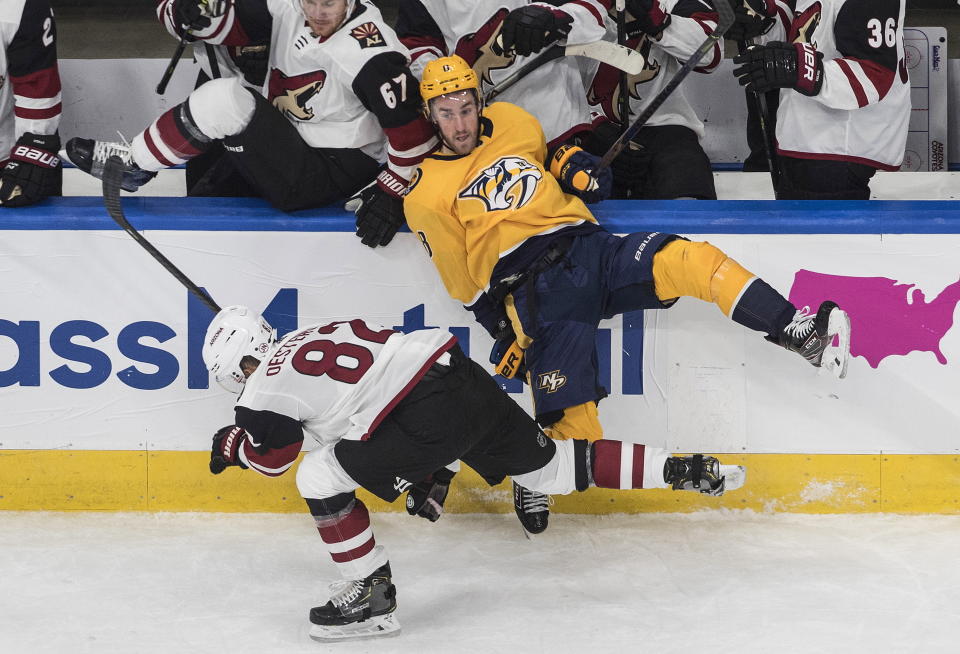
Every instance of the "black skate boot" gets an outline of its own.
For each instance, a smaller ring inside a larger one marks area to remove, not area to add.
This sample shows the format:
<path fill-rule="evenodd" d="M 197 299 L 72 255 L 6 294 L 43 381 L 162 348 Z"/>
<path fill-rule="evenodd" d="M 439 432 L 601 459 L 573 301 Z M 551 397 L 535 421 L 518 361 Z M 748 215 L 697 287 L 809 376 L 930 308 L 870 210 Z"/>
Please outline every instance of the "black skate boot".
<path fill-rule="evenodd" d="M 99 179 L 102 179 L 105 164 L 110 156 L 116 156 L 120 158 L 125 167 L 121 184 L 121 188 L 129 192 L 133 192 L 156 176 L 156 172 L 142 170 L 133 161 L 129 145 L 124 143 L 97 141 L 75 137 L 69 140 L 66 146 L 66 152 L 69 159 L 80 169 Z"/>
<path fill-rule="evenodd" d="M 336 641 L 348 639 L 384 636 L 399 631 L 400 626 L 394 614 L 396 607 L 396 589 L 392 582 L 390 566 L 388 562 L 363 579 L 337 582 L 331 585 L 332 596 L 324 606 L 311 608 L 309 618 L 311 623 L 310 638 L 320 641 Z"/>
<path fill-rule="evenodd" d="M 723 495 L 725 491 L 738 489 L 745 483 L 746 470 L 743 466 L 723 465 L 714 457 L 698 454 L 691 456 L 672 456 L 665 460 L 663 474 L 664 482 L 671 485 L 673 490 L 689 490 L 716 496 Z"/>
<path fill-rule="evenodd" d="M 800 354 L 814 366 L 825 368 L 841 379 L 846 376 L 850 342 L 850 317 L 832 301 L 823 301 L 815 315 L 809 314 L 809 307 L 805 307 L 797 311 L 789 324 L 785 326 L 776 339 L 768 335 L 767 339 Z M 836 338 L 837 344 L 833 345 Z"/>
<path fill-rule="evenodd" d="M 544 494 L 526 489 L 515 482 L 513 483 L 515 511 L 526 533 L 534 535 L 544 532 L 548 528 L 549 508 L 549 497 Z"/>

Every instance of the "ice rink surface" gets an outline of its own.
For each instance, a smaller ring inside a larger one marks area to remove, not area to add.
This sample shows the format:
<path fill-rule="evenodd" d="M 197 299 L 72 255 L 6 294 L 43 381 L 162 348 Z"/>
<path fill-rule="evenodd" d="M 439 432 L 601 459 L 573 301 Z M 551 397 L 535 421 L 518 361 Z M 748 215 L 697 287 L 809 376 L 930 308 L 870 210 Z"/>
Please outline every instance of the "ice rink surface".
<path fill-rule="evenodd" d="M 147 514 L 139 513 L 0 513 L 0 653 L 204 653 L 395 652 L 706 653 L 955 652 L 960 622 L 960 516 L 825 516 L 706 511 L 700 513 L 599 516 L 553 515 L 548 533 L 528 542 L 513 515 L 446 515 L 436 524 L 401 514 L 373 515 L 376 540 L 389 548 L 399 603 L 400 635 L 378 640 L 321 644 L 308 639 L 307 609 L 326 600 L 326 585 L 336 574 L 308 515 Z"/>

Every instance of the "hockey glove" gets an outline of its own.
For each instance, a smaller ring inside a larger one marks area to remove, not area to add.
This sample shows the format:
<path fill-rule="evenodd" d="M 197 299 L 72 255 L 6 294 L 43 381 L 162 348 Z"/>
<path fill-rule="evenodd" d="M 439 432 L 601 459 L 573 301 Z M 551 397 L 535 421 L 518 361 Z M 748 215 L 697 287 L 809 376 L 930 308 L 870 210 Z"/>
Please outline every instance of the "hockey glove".
<path fill-rule="evenodd" d="M 227 467 L 238 466 L 247 470 L 247 466 L 239 459 L 239 452 L 246 435 L 245 430 L 235 425 L 228 425 L 219 429 L 214 435 L 210 462 L 209 467 L 212 474 L 221 474 Z"/>
<path fill-rule="evenodd" d="M 669 26 L 671 18 L 670 14 L 666 12 L 657 0 L 626 0 L 626 10 L 632 15 L 634 20 L 628 22 L 625 26 L 628 38 L 635 38 L 642 33 L 657 38 Z"/>
<path fill-rule="evenodd" d="M 823 82 L 823 55 L 807 43 L 771 42 L 765 45 L 753 47 L 734 58 L 734 63 L 740 65 L 732 72 L 738 79 L 740 85 L 755 93 L 763 93 L 772 89 L 791 88 L 806 96 L 814 96 L 819 93 Z"/>
<path fill-rule="evenodd" d="M 395 175 L 388 169 L 384 169 L 377 177 L 375 182 L 365 187 L 347 201 L 345 208 L 356 213 L 356 234 L 364 245 L 372 248 L 388 245 L 402 225 L 406 224 L 403 208 L 403 196 L 406 192 L 408 182 Z"/>
<path fill-rule="evenodd" d="M 407 491 L 406 506 L 407 512 L 412 516 L 419 516 L 427 519 L 432 522 L 436 522 L 443 513 L 443 505 L 449 490 L 449 486 L 455 473 L 447 468 L 441 468 L 426 479 L 411 486 Z"/>
<path fill-rule="evenodd" d="M 519 56 L 527 56 L 540 51 L 554 42 L 565 38 L 571 28 L 573 20 L 571 16 L 561 10 L 535 5 L 526 5 L 513 10 L 505 18 L 501 29 L 502 45 L 505 52 L 513 51 Z"/>
<path fill-rule="evenodd" d="M 227 7 L 225 0 L 174 0 L 172 11 L 177 25 L 177 31 L 182 36 L 187 35 L 189 40 L 196 40 L 189 35 L 187 31 L 201 31 L 210 27 L 211 23 L 211 18 L 220 16 L 226 11 Z"/>
<path fill-rule="evenodd" d="M 0 174 L 0 206 L 17 207 L 33 204 L 51 195 L 60 195 L 62 191 L 62 167 L 58 152 L 60 148 L 60 138 L 56 135 L 37 135 L 25 132 L 17 141 L 10 154 L 10 158 Z"/>
<path fill-rule="evenodd" d="M 598 202 L 609 197 L 612 191 L 613 173 L 608 167 L 595 176 L 592 171 L 599 164 L 600 158 L 589 153 L 577 146 L 566 144 L 556 149 L 550 158 L 550 171 L 558 180 L 563 191 L 578 196 L 587 204 Z"/>
<path fill-rule="evenodd" d="M 728 39 L 742 43 L 749 41 L 768 32 L 774 24 L 777 10 L 774 0 L 728 0 L 734 12 L 735 20 L 724 36 Z"/>
<path fill-rule="evenodd" d="M 515 337 L 511 336 L 507 338 L 496 340 L 490 354 L 490 361 L 494 366 L 494 373 L 510 379 L 519 375 L 522 380 L 526 378 L 526 369 L 524 363 L 524 351 L 519 345 Z"/>

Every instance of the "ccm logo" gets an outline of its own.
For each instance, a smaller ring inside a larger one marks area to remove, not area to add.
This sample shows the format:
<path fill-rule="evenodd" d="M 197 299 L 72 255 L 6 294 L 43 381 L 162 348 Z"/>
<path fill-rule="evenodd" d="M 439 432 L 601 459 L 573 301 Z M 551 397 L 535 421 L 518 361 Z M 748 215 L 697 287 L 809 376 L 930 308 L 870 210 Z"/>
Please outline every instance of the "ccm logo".
<path fill-rule="evenodd" d="M 56 168 L 60 163 L 60 159 L 54 154 L 27 146 L 23 145 L 19 145 L 14 148 L 11 158 L 31 163 L 37 163 L 50 168 Z"/>

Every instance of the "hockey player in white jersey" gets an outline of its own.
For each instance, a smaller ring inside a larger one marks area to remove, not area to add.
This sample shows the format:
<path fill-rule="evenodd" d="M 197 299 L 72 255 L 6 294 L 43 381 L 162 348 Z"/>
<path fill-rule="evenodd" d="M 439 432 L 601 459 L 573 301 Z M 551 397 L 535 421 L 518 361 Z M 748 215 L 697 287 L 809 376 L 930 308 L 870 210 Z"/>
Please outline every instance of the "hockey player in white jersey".
<path fill-rule="evenodd" d="M 628 489 L 672 487 L 717 496 L 741 486 L 746 478 L 744 468 L 722 465 L 713 457 L 699 455 L 680 457 L 655 448 L 613 440 L 551 440 L 482 367 L 466 357 L 448 331 L 430 328 L 405 334 L 366 323 L 360 319 L 305 326 L 275 342 L 273 329 L 260 316 L 246 307 L 231 306 L 218 313 L 206 331 L 202 357 L 215 379 L 230 391 L 241 392 L 235 408 L 235 424 L 222 428 L 214 437 L 210 468 L 215 475 L 234 465 L 273 477 L 292 467 L 308 434 L 318 442 L 300 463 L 295 480 L 342 580 L 334 584 L 329 602 L 310 610 L 310 636 L 321 641 L 388 635 L 401 628 L 395 614 L 398 601 L 386 548 L 376 543 L 367 508 L 354 492 L 361 487 L 390 503 L 406 492 L 407 512 L 434 521 L 440 518 L 456 461 L 464 461 L 492 486 L 509 475 L 525 487 L 552 494 L 565 494 L 593 487 Z"/>
<path fill-rule="evenodd" d="M 877 170 L 898 170 L 904 155 L 911 107 L 909 83 L 903 45 L 904 0 L 798 0 L 787 42 L 772 42 L 734 58 L 740 84 L 759 92 L 781 88 L 776 137 L 782 174 L 778 191 L 780 199 L 870 199 L 869 181 Z"/>
<path fill-rule="evenodd" d="M 62 168 L 59 156 L 60 140 L 57 132 L 61 114 L 61 85 L 57 63 L 55 19 L 48 0 L 3 0 L 0 4 L 0 133 L 0 207 L 17 207 L 33 204 L 49 196 L 61 194 Z"/>
<path fill-rule="evenodd" d="M 262 95 L 250 93 L 237 78 L 213 80 L 194 91 L 185 102 L 166 112 L 134 138 L 131 145 L 74 138 L 66 150 L 76 165 L 99 177 L 107 157 L 116 154 L 125 161 L 124 189 L 133 190 L 145 183 L 160 169 L 180 164 L 202 153 L 211 141 L 220 139 L 249 183 L 276 207 L 287 211 L 326 205 L 356 193 L 358 235 L 370 247 L 388 244 L 403 221 L 402 195 L 418 162 L 437 143 L 432 130 L 421 114 L 417 85 L 407 66 L 409 55 L 370 0 L 158 0 L 157 14 L 171 32 L 222 45 L 243 45 L 270 39 L 269 75 Z"/>
<path fill-rule="evenodd" d="M 632 178 L 615 180 L 614 196 L 647 199 L 667 199 L 682 198 L 717 199 L 710 162 L 700 143 L 704 135 L 704 125 L 686 98 L 682 84 L 670 95 L 633 140 L 632 150 L 635 154 Z M 648 62 L 641 74 L 628 76 L 627 87 L 631 116 L 638 116 L 717 26 L 717 15 L 712 5 L 704 0 L 626 0 L 626 44 L 642 53 Z M 588 101 L 611 122 L 598 126 L 596 136 L 609 143 L 619 136 L 625 117 L 621 115 L 620 72 L 607 65 L 601 64 L 588 75 Z M 718 66 L 723 56 L 721 40 L 694 70 L 700 73 L 710 73 Z M 609 38 L 616 38 L 613 15 L 607 19 Z M 696 83 L 692 78 L 683 84 Z"/>

